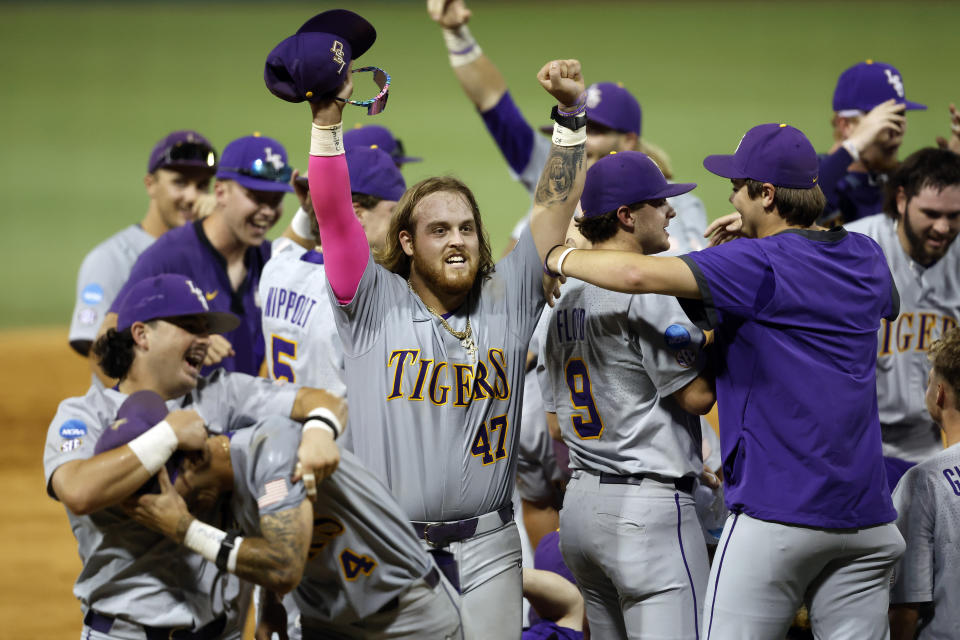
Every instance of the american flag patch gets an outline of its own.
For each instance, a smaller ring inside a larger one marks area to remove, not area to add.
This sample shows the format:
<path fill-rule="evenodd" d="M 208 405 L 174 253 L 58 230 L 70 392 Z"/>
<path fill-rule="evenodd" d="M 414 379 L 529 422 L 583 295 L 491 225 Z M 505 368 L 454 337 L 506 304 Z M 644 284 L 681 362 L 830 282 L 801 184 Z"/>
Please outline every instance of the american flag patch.
<path fill-rule="evenodd" d="M 287 480 L 282 478 L 268 482 L 264 486 L 264 494 L 258 498 L 257 503 L 259 508 L 263 508 L 276 503 L 280 501 L 288 495 Z"/>

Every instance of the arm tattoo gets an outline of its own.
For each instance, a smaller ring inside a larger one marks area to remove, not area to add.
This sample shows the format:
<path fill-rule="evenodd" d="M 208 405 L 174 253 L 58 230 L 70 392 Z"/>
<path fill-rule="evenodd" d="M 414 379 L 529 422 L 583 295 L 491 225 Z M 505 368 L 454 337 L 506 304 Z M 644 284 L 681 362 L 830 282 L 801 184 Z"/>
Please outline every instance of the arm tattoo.
<path fill-rule="evenodd" d="M 260 522 L 262 537 L 245 538 L 238 553 L 236 574 L 240 577 L 282 593 L 291 589 L 296 584 L 291 584 L 303 563 L 310 540 L 309 531 L 305 537 L 301 531 L 301 505 L 281 512 L 262 516 Z"/>
<path fill-rule="evenodd" d="M 585 152 L 585 146 L 582 144 L 570 147 L 553 145 L 549 155 L 543 172 L 539 180 L 535 196 L 535 204 L 546 207 L 562 202 L 566 202 L 574 185 L 577 172 L 583 167 Z"/>

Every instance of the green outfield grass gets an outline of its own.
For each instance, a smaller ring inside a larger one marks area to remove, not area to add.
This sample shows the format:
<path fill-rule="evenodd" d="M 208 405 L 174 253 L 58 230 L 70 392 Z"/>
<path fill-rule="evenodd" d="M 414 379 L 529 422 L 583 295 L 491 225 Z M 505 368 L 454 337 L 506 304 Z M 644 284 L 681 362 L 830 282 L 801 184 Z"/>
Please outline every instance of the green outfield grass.
<path fill-rule="evenodd" d="M 257 130 L 284 141 L 296 165 L 306 165 L 309 120 L 307 106 L 284 104 L 267 93 L 262 81 L 263 61 L 271 47 L 317 11 L 344 5 L 365 15 L 380 31 L 378 42 L 360 61 L 385 67 L 394 79 L 388 111 L 372 119 L 358 109 L 349 109 L 345 123 L 379 122 L 396 130 L 410 153 L 427 159 L 404 170 L 409 183 L 440 172 L 462 176 L 476 191 L 497 253 L 528 200 L 523 190 L 509 179 L 503 162 L 450 71 L 438 29 L 426 16 L 423 1 L 332 3 L 221 3 L 5 4 L 0 7 L 0 97 L 4 231 L 0 236 L 4 289 L 0 326 L 67 324 L 73 303 L 76 271 L 84 254 L 103 238 L 141 217 L 147 204 L 141 181 L 152 143 L 174 128 L 196 128 L 221 147 L 231 139 Z M 911 114 L 904 152 L 916 150 L 948 132 L 947 104 L 960 98 L 956 25 L 960 23 L 960 6 L 951 3 L 733 2 L 475 2 L 472 28 L 483 48 L 503 72 L 519 105 L 534 123 L 546 122 L 551 102 L 533 77 L 542 63 L 554 57 L 580 57 L 588 81 L 619 80 L 640 97 L 644 113 L 644 136 L 670 152 L 678 179 L 696 181 L 712 218 L 729 211 L 727 182 L 706 173 L 699 162 L 708 153 L 731 152 L 746 129 L 761 122 L 782 121 L 801 127 L 820 150 L 830 146 L 830 98 L 840 70 L 867 57 L 895 63 L 903 73 L 908 98 L 929 104 L 930 111 Z M 296 205 L 288 198 L 284 226 Z"/>

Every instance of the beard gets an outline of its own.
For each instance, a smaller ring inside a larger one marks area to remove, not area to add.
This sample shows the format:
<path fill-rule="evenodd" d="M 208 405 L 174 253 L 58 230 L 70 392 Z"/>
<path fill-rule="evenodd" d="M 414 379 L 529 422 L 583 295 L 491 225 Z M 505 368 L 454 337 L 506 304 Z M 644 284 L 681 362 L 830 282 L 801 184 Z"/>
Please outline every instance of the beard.
<path fill-rule="evenodd" d="M 444 267 L 445 263 L 441 260 L 435 263 L 429 263 L 421 258 L 415 252 L 411 258 L 412 267 L 421 277 L 431 291 L 448 296 L 455 296 L 467 293 L 474 286 L 478 269 L 478 261 L 473 256 L 469 256 L 468 269 L 451 274 L 445 271 Z"/>
<path fill-rule="evenodd" d="M 950 247 L 956 238 L 956 236 L 944 238 L 946 241 L 941 249 L 931 249 L 926 246 L 925 241 L 930 232 L 920 235 L 913 227 L 907 214 L 901 218 L 900 223 L 903 227 L 904 234 L 910 247 L 910 254 L 913 259 L 923 266 L 928 266 L 943 257 Z"/>

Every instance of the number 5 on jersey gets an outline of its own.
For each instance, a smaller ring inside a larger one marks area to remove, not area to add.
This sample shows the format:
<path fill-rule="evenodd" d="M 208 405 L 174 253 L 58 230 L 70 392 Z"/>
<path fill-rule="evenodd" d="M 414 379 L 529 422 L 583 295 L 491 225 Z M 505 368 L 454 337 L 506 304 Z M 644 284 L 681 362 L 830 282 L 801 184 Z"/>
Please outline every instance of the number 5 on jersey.
<path fill-rule="evenodd" d="M 592 392 L 588 369 L 585 363 L 579 358 L 569 359 L 565 368 L 565 380 L 570 392 L 571 405 L 576 409 L 586 410 L 587 415 L 576 413 L 571 413 L 571 423 L 576 434 L 582 439 L 598 439 L 603 431 L 603 423 L 595 404 Z"/>
<path fill-rule="evenodd" d="M 270 355 L 272 368 L 272 377 L 276 380 L 284 379 L 291 383 L 295 381 L 295 374 L 292 367 L 292 361 L 296 361 L 297 345 L 296 341 L 290 341 L 273 334 L 271 334 Z M 290 359 L 284 361 L 283 355 Z"/>

